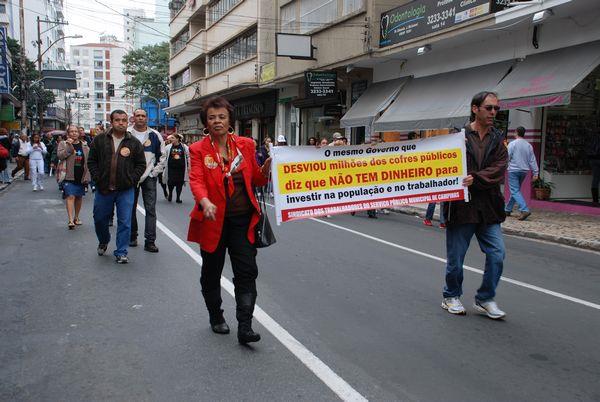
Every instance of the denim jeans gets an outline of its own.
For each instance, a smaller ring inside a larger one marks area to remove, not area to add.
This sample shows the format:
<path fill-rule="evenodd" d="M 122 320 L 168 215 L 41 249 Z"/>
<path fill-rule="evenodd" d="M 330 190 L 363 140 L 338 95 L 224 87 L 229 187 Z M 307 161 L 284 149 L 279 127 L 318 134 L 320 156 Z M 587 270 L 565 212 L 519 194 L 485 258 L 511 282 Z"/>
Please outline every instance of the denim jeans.
<path fill-rule="evenodd" d="M 107 244 L 110 242 L 109 221 L 113 212 L 115 204 L 117 211 L 117 227 L 115 256 L 120 256 L 127 255 L 127 250 L 129 242 L 131 229 L 131 213 L 133 205 L 134 193 L 134 188 L 124 190 L 111 192 L 107 194 L 102 194 L 99 190 L 95 192 L 94 208 L 93 212 L 96 235 L 100 244 Z"/>
<path fill-rule="evenodd" d="M 131 231 L 131 240 L 137 239 L 138 235 L 138 226 L 136 209 L 140 192 L 141 190 L 145 212 L 145 220 L 144 235 L 146 243 L 153 243 L 156 239 L 156 220 L 157 178 L 148 177 L 139 185 L 141 186 L 135 188 L 134 202 L 132 208 Z"/>
<path fill-rule="evenodd" d="M 528 212 L 529 210 L 522 194 L 521 193 L 521 186 L 523 182 L 527 176 L 528 172 L 526 171 L 508 171 L 508 180 L 509 184 L 510 196 L 509 200 L 505 207 L 505 212 L 512 212 L 515 202 L 516 202 L 521 212 Z"/>
<path fill-rule="evenodd" d="M 0 182 L 7 183 L 9 183 L 11 180 L 8 171 L 8 163 L 7 164 L 7 168 L 1 171 L 0 172 Z M 7 161 L 8 162 L 8 158 Z"/>
<path fill-rule="evenodd" d="M 443 297 L 460 297 L 462 293 L 463 273 L 463 263 L 473 234 L 475 234 L 480 246 L 481 251 L 486 255 L 485 268 L 481 285 L 475 297 L 479 301 L 483 302 L 495 298 L 495 291 L 503 271 L 503 262 L 505 255 L 505 249 L 500 224 L 493 224 L 489 225 L 481 224 L 470 224 L 452 225 L 447 228 L 446 233 L 447 262 L 445 279 L 446 283 L 443 292 Z"/>
<path fill-rule="evenodd" d="M 436 203 L 429 203 L 427 209 L 426 213 L 425 218 L 429 220 L 432 220 L 434 215 Z M 440 203 L 440 224 L 445 224 L 445 218 L 443 212 L 444 207 L 444 203 Z"/>

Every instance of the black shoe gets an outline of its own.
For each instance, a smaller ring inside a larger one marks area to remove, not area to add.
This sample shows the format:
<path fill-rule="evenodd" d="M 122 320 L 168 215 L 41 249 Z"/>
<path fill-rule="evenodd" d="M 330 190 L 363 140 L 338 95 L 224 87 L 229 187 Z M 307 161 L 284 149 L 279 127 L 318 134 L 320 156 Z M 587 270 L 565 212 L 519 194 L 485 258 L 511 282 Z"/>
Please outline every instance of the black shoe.
<path fill-rule="evenodd" d="M 107 249 L 107 244 L 99 244 L 97 248 L 97 254 L 100 256 L 104 255 Z"/>
<path fill-rule="evenodd" d="M 131 239 L 129 243 L 129 246 L 132 247 L 137 247 L 138 245 L 137 239 Z"/>
<path fill-rule="evenodd" d="M 168 202 L 172 202 L 172 195 L 169 195 L 167 198 Z"/>
<path fill-rule="evenodd" d="M 176 203 L 180 203 L 178 204 L 182 203 L 182 200 L 178 199 L 177 198 Z"/>
<path fill-rule="evenodd" d="M 237 335 L 239 344 L 245 345 L 249 343 L 257 342 L 261 340 L 260 334 L 254 332 L 250 326 L 245 326 L 240 323 Z"/>
<path fill-rule="evenodd" d="M 147 242 L 149 243 L 145 243 L 144 250 L 150 252 L 154 253 L 158 253 L 159 251 L 158 247 L 156 246 L 154 242 Z"/>
<path fill-rule="evenodd" d="M 119 264 L 127 264 L 129 261 L 127 256 L 125 255 L 121 255 L 123 256 L 116 256 L 116 263 Z"/>
<path fill-rule="evenodd" d="M 216 324 L 211 324 L 211 328 L 214 333 L 221 334 L 228 334 L 230 333 L 230 329 L 228 325 L 224 320 L 222 323 Z"/>

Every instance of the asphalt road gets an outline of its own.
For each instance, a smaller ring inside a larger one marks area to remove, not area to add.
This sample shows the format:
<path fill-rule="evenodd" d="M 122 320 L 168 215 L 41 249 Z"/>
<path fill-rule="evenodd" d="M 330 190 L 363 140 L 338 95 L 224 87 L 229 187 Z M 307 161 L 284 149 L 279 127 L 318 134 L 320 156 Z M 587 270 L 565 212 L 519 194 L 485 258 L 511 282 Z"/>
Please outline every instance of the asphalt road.
<path fill-rule="evenodd" d="M 259 251 L 259 306 L 297 341 L 297 347 L 286 348 L 279 332 L 274 335 L 258 321 L 254 326 L 264 339 L 252 348 L 238 346 L 235 334 L 221 336 L 211 333 L 200 292 L 198 263 L 164 232 L 158 232 L 159 254 L 146 253 L 140 247 L 130 250 L 130 265 L 117 266 L 111 254 L 98 258 L 91 214 L 92 195 L 84 200 L 83 226 L 72 232 L 66 229 L 66 212 L 52 182 L 44 192 L 32 193 L 30 183 L 20 181 L 0 194 L 4 214 L 0 214 L 0 301 L 0 401 L 95 400 L 155 401 L 220 400 L 339 400 L 340 390 L 327 381 L 327 373 L 311 364 L 312 358 L 299 360 L 297 350 L 309 350 L 350 389 L 368 400 L 446 401 L 600 401 L 600 254 L 516 237 L 506 237 L 507 254 L 504 275 L 518 283 L 501 282 L 496 300 L 508 315 L 504 321 L 493 321 L 476 313 L 470 304 L 482 275 L 465 271 L 465 316 L 453 316 L 440 309 L 444 264 L 434 257 L 444 258 L 444 231 L 423 226 L 418 218 L 394 213 L 372 221 L 363 214 L 289 223 L 275 228 L 278 244 Z M 177 237 L 185 240 L 192 195 L 185 191 L 183 204 L 168 203 L 159 195 L 158 220 Z M 481 269 L 484 260 L 474 240 L 465 264 Z M 229 324 L 235 329 L 234 299 L 224 291 L 224 306 Z M 231 278 L 229 265 L 224 276 Z"/>

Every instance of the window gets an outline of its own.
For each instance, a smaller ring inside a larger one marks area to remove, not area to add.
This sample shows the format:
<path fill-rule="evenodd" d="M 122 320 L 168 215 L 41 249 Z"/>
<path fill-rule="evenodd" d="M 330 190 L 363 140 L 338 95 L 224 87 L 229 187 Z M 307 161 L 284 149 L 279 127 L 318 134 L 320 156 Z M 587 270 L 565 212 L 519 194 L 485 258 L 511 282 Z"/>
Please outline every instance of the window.
<path fill-rule="evenodd" d="M 95 82 L 94 85 L 94 89 L 96 90 L 100 90 L 100 91 L 104 89 L 104 87 L 103 82 Z"/>
<path fill-rule="evenodd" d="M 79 56 L 80 54 L 79 49 L 74 49 L 73 52 L 73 56 Z"/>
<path fill-rule="evenodd" d="M 297 19 L 296 15 L 296 11 L 297 7 L 296 2 L 291 2 L 281 8 L 280 12 L 281 24 L 281 32 L 295 32 L 295 24 Z"/>
<path fill-rule="evenodd" d="M 228 68 L 240 62 L 255 56 L 257 51 L 257 35 L 255 30 L 249 33 L 237 38 L 212 54 L 208 56 L 209 71 L 209 75 L 215 74 Z"/>
<path fill-rule="evenodd" d="M 82 83 L 82 87 L 85 88 L 89 88 L 89 81 L 85 80 Z"/>
<path fill-rule="evenodd" d="M 172 83 L 172 90 L 176 90 L 181 88 L 186 85 L 189 84 L 190 80 L 190 71 L 191 70 L 187 69 L 186 70 L 171 77 Z"/>
<path fill-rule="evenodd" d="M 207 13 L 207 17 L 208 25 L 212 24 L 221 18 L 231 10 L 235 6 L 243 0 L 218 0 L 208 7 Z"/>
<path fill-rule="evenodd" d="M 102 110 L 103 108 L 102 109 L 102 104 L 100 103 L 96 103 L 96 110 Z"/>
<path fill-rule="evenodd" d="M 89 57 L 89 53 L 88 49 L 83 49 L 81 53 L 82 55 L 87 57 L 88 55 Z"/>
<path fill-rule="evenodd" d="M 102 50 L 94 50 L 93 53 L 94 59 L 101 60 L 103 59 L 103 54 Z"/>
<path fill-rule="evenodd" d="M 102 80 L 103 78 L 103 72 L 101 71 L 95 71 L 94 74 L 94 79 L 97 80 Z"/>
<path fill-rule="evenodd" d="M 94 68 L 98 70 L 99 69 L 103 69 L 104 65 L 103 67 L 103 61 L 94 61 Z"/>
<path fill-rule="evenodd" d="M 95 95 L 95 99 L 104 99 L 104 93 L 100 92 L 96 92 Z"/>
<path fill-rule="evenodd" d="M 343 5 L 342 16 L 344 16 L 354 12 L 357 11 L 363 7 L 363 0 L 343 0 Z"/>
<path fill-rule="evenodd" d="M 103 113 L 95 113 L 95 121 L 97 122 L 101 122 L 104 120 L 104 116 Z"/>
<path fill-rule="evenodd" d="M 174 55 L 184 48 L 189 40 L 189 31 L 185 31 L 175 39 L 175 41 L 171 43 L 171 55 Z"/>
<path fill-rule="evenodd" d="M 300 4 L 300 32 L 304 33 L 308 32 L 336 19 L 337 17 L 337 0 L 302 0 Z"/>

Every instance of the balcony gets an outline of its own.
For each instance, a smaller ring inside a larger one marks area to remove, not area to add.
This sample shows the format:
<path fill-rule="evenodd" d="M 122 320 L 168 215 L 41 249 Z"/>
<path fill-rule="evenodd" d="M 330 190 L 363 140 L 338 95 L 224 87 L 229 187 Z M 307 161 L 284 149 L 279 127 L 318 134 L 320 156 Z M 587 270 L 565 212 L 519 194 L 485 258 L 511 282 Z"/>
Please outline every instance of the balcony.
<path fill-rule="evenodd" d="M 192 60 L 198 56 L 196 52 L 191 50 L 192 48 L 188 45 L 181 50 L 170 60 L 169 65 L 169 70 L 171 76 L 185 69 Z"/>

